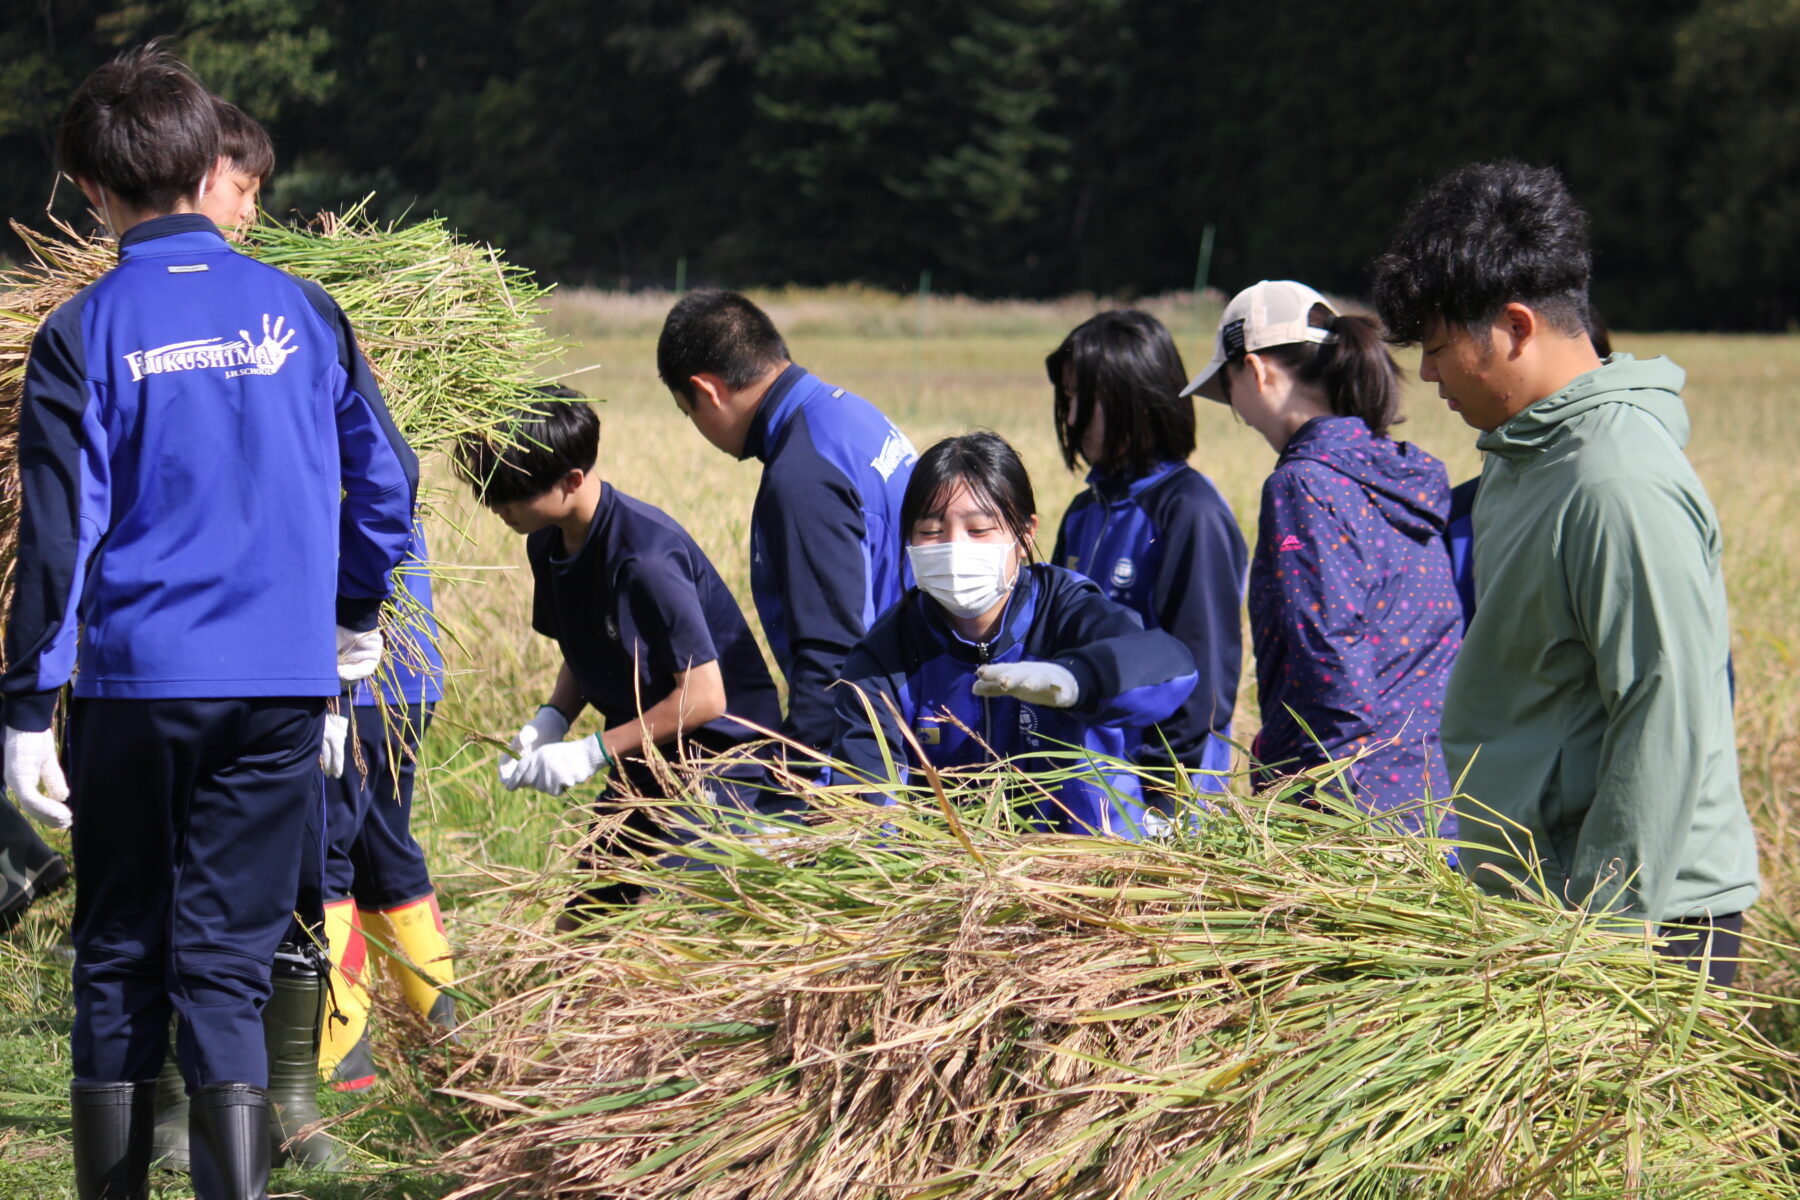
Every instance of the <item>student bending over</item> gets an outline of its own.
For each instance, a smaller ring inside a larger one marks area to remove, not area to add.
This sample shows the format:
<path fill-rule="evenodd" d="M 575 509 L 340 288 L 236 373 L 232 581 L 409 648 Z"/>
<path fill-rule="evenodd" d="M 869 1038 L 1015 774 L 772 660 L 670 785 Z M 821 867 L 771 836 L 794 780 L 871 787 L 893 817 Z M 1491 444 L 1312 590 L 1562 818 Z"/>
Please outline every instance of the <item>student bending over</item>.
<path fill-rule="evenodd" d="M 771 729 L 781 720 L 776 689 L 743 614 L 705 554 L 681 526 L 664 513 L 604 483 L 595 469 L 600 425 L 590 405 L 556 398 L 527 406 L 515 431 L 517 446 L 499 457 L 481 445 L 463 463 L 479 499 L 526 541 L 534 582 L 533 629 L 558 642 L 564 660 L 551 695 L 513 740 L 514 759 L 501 759 L 500 779 L 509 790 L 526 786 L 558 796 L 608 769 L 611 775 L 598 804 L 602 816 L 618 794 L 661 798 L 667 792 L 644 755 L 649 743 L 673 758 L 689 747 L 712 753 L 727 751 L 759 735 L 734 716 Z M 565 742 L 570 724 L 588 704 L 599 710 L 604 732 Z M 640 847 L 668 840 L 640 808 L 625 823 Z M 589 890 L 570 906 L 630 901 L 636 892 L 618 885 Z M 718 778 L 712 792 L 742 807 L 753 807 L 755 792 Z"/>

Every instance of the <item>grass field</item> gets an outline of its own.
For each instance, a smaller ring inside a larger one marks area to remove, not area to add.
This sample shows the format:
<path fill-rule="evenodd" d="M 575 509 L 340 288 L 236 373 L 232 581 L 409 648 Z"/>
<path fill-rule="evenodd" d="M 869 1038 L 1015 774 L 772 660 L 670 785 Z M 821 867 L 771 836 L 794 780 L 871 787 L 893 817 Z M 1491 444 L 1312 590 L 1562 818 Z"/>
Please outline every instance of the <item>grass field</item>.
<path fill-rule="evenodd" d="M 1643 356 L 1666 353 L 1689 370 L 1688 404 L 1696 428 L 1689 451 L 1716 503 L 1726 534 L 1739 688 L 1738 731 L 1746 792 L 1764 838 L 1765 895 L 1758 926 L 1792 941 L 1784 919 L 1800 896 L 1796 786 L 1800 784 L 1800 609 L 1793 602 L 1800 514 L 1800 427 L 1790 409 L 1800 385 L 1800 339 L 1621 334 L 1616 347 Z M 491 752 L 463 747 L 464 731 L 507 737 L 546 695 L 557 661 L 551 647 L 529 630 L 529 586 L 521 543 L 498 520 L 457 503 L 461 516 L 431 531 L 433 552 L 447 567 L 439 607 L 461 644 L 450 653 L 455 678 L 428 747 L 416 825 L 431 857 L 456 941 L 500 911 L 502 891 L 557 867 L 566 845 L 565 804 L 533 793 L 506 794 L 494 784 Z M 904 298 L 845 292 L 767 298 L 799 363 L 881 405 L 922 448 L 941 436 L 977 427 L 993 428 L 1017 445 L 1031 470 L 1047 535 L 1081 484 L 1061 466 L 1041 360 L 1093 303 L 982 306 L 944 300 L 923 311 Z M 719 455 L 686 423 L 654 377 L 654 337 L 668 298 L 570 294 L 560 298 L 550 324 L 575 344 L 565 367 L 590 367 L 569 381 L 604 403 L 600 470 L 609 482 L 670 512 L 693 533 L 748 609 L 747 522 L 759 467 Z M 0 1196 L 72 1196 L 64 1115 L 70 1011 L 64 942 L 71 901 L 67 894 L 41 907 L 0 944 Z M 320 1198 L 437 1196 L 448 1188 L 430 1172 L 430 1157 L 469 1129 L 455 1105 L 423 1090 L 441 1077 L 447 1052 L 420 1049 L 403 1017 L 390 1013 L 381 1033 L 388 1071 L 383 1091 L 337 1130 L 363 1145 L 368 1172 L 334 1179 L 278 1174 L 278 1188 Z M 1264 442 L 1222 408 L 1201 401 L 1196 466 L 1216 482 L 1253 537 L 1259 487 L 1274 459 Z M 1447 461 L 1454 481 L 1476 472 L 1473 434 L 1425 388 L 1414 386 L 1402 435 Z M 1168 300 L 1153 307 L 1173 328 L 1191 368 L 1210 353 L 1210 311 Z M 1752 973 L 1772 986 L 1800 992 L 1800 977 L 1779 960 Z M 1255 703 L 1247 672 L 1236 730 L 1241 741 L 1255 732 Z M 157 1196 L 186 1195 L 184 1176 L 160 1175 Z"/>

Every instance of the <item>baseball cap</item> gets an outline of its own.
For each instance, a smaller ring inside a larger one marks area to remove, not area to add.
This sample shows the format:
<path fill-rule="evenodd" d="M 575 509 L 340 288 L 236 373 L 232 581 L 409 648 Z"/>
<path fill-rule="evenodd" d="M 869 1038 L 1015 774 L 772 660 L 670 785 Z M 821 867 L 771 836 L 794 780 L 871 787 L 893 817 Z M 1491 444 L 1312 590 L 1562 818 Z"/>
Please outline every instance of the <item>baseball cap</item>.
<path fill-rule="evenodd" d="M 1213 358 L 1180 394 L 1185 397 L 1197 393 L 1220 403 L 1227 402 L 1218 375 L 1227 362 L 1248 352 L 1297 343 L 1324 343 L 1337 340 L 1333 332 L 1309 324 L 1309 315 L 1315 305 L 1322 305 L 1335 317 L 1338 311 L 1323 295 L 1306 285 L 1292 280 L 1272 281 L 1264 280 L 1238 293 L 1225 308 L 1216 337 Z"/>

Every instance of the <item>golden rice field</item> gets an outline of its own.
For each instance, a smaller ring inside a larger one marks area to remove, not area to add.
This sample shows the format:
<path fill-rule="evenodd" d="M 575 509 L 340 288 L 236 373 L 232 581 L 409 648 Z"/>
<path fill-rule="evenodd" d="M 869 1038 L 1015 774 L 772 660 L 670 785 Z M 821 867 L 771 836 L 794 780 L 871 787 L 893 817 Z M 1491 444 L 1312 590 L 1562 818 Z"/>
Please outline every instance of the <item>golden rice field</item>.
<path fill-rule="evenodd" d="M 1791 941 L 1791 926 L 1770 927 L 1800 900 L 1800 824 L 1790 816 L 1800 802 L 1800 616 L 1793 564 L 1800 556 L 1800 425 L 1790 409 L 1800 395 L 1800 338 L 1619 334 L 1616 348 L 1643 356 L 1667 354 L 1689 370 L 1688 402 L 1695 429 L 1689 452 L 1712 495 L 1725 529 L 1738 684 L 1738 733 L 1746 793 L 1764 839 L 1765 892 L 1758 927 Z M 568 844 L 566 804 L 537 794 L 501 792 L 493 778 L 492 752 L 463 744 L 469 732 L 508 737 L 546 695 L 557 663 L 554 648 L 529 629 L 530 582 L 520 538 L 461 498 L 430 533 L 433 554 L 444 566 L 439 608 L 456 643 L 449 656 L 454 679 L 429 745 L 415 822 L 434 865 L 455 942 L 501 911 L 503 890 L 559 864 Z M 974 427 L 992 428 L 1013 442 L 1031 470 L 1047 542 L 1080 483 L 1059 460 L 1042 360 L 1069 328 L 1099 307 L 1084 298 L 1039 305 L 934 301 L 922 311 L 912 299 L 846 291 L 763 297 L 800 363 L 882 406 L 919 446 Z M 558 296 L 548 324 L 571 343 L 568 381 L 602 403 L 601 474 L 612 484 L 671 513 L 690 530 L 753 617 L 748 595 L 747 522 L 760 467 L 727 459 L 689 427 L 655 377 L 654 336 L 670 297 L 571 293 Z M 62 1095 L 66 1081 L 67 961 L 60 954 L 70 904 L 64 895 L 0 941 L 0 1196 L 72 1196 Z M 405 1050 L 405 1018 L 392 1010 L 381 1040 L 389 1068 L 383 1095 L 339 1126 L 384 1173 L 364 1180 L 277 1175 L 277 1187 L 315 1197 L 439 1196 L 451 1189 L 430 1167 L 431 1156 L 472 1132 L 453 1105 L 424 1092 L 444 1077 L 445 1051 Z M 1196 466 L 1216 482 L 1253 539 L 1259 487 L 1274 458 L 1265 443 L 1223 408 L 1201 401 Z M 1402 436 L 1447 461 L 1453 482 L 1476 473 L 1473 434 L 1424 387 L 1412 385 Z M 1209 355 L 1212 309 L 1171 299 L 1151 307 L 1171 325 L 1191 369 Z M 1248 661 L 1235 732 L 1246 744 L 1258 723 Z M 1751 977 L 1800 995 L 1800 975 L 1774 962 Z M 185 1197 L 180 1176 L 158 1175 L 156 1195 Z M 430 472 L 447 489 L 455 486 L 440 462 Z"/>

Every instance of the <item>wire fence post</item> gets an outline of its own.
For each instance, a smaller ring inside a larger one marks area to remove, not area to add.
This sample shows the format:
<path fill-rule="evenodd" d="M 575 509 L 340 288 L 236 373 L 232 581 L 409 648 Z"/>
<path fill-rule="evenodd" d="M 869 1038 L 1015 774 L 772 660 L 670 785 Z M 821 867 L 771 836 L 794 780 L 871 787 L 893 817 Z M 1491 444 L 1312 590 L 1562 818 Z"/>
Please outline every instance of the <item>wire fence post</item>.
<path fill-rule="evenodd" d="M 932 273 L 928 267 L 920 270 L 917 297 L 917 322 L 914 365 L 916 402 L 923 401 L 922 361 L 926 336 L 927 309 L 931 289 Z"/>

